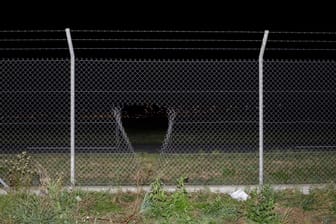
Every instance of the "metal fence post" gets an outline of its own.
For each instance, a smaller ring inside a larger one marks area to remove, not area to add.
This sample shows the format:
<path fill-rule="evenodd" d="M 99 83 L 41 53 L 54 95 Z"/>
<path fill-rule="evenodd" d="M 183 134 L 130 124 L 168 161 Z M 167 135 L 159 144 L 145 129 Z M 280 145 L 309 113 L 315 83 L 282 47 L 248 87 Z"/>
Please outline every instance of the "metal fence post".
<path fill-rule="evenodd" d="M 70 93 L 71 97 L 70 116 L 70 129 L 71 127 L 70 134 L 70 149 L 71 153 L 70 166 L 71 169 L 70 174 L 70 180 L 72 185 L 75 185 L 75 56 L 72 41 L 70 30 L 71 29 L 67 28 L 65 29 L 70 55 L 70 62 L 71 88 Z"/>
<path fill-rule="evenodd" d="M 265 30 L 263 38 L 261 47 L 260 49 L 258 63 L 259 61 L 259 185 L 263 187 L 264 165 L 264 135 L 263 124 L 264 126 L 263 117 L 263 59 L 264 53 L 266 46 L 267 41 L 269 32 L 268 30 Z"/>

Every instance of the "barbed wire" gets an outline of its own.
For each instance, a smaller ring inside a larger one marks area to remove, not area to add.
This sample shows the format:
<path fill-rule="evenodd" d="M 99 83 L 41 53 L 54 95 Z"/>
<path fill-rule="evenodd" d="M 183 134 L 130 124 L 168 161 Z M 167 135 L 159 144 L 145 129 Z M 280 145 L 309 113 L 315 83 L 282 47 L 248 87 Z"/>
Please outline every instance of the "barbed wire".
<path fill-rule="evenodd" d="M 316 31 L 307 31 L 309 32 L 305 31 L 270 31 L 270 33 L 275 34 L 297 34 L 310 35 L 314 35 L 316 34 L 321 35 L 319 34 L 326 35 L 336 35 L 336 32 L 332 32 Z"/>
<path fill-rule="evenodd" d="M 244 33 L 257 34 L 261 34 L 265 32 L 263 31 L 249 31 L 235 30 L 237 31 L 229 30 L 183 30 L 78 30 L 74 29 L 76 30 L 70 30 L 73 32 L 92 33 Z"/>
<path fill-rule="evenodd" d="M 336 51 L 336 48 L 267 48 L 264 50 L 269 51 Z"/>
<path fill-rule="evenodd" d="M 151 42 L 149 41 L 158 42 L 260 42 L 260 40 L 237 39 L 171 39 L 167 38 L 163 39 L 164 38 L 159 39 L 155 38 L 154 39 L 148 38 L 90 38 L 76 39 L 75 37 L 74 41 L 122 41 L 129 42 L 127 41 L 147 42 Z"/>
<path fill-rule="evenodd" d="M 336 43 L 336 40 L 282 40 L 284 39 L 278 40 L 273 40 L 271 39 L 266 42 L 273 42 L 288 43 Z"/>
<path fill-rule="evenodd" d="M 0 30 L 0 33 L 53 33 L 58 32 L 56 33 L 65 32 L 65 30 L 54 30 L 50 29 L 42 30 L 44 29 L 39 29 L 37 30 Z"/>
<path fill-rule="evenodd" d="M 122 41 L 129 42 L 133 42 L 131 41 L 138 42 L 182 42 L 261 42 L 261 40 L 247 39 L 174 39 L 164 38 L 166 39 L 160 38 L 105 38 L 74 38 L 73 41 L 114 41 L 119 42 L 117 41 L 124 42 Z M 66 41 L 66 38 L 54 38 L 46 39 L 48 38 L 33 39 L 29 39 L 25 38 L 21 39 L 17 38 L 9 39 L 11 38 L 7 38 L 5 39 L 0 39 L 0 42 L 22 42 L 26 41 L 27 42 L 60 41 Z M 266 42 L 272 42 L 295 43 L 336 43 L 336 40 L 287 40 L 281 39 L 277 40 L 277 39 L 273 40 L 271 39 Z"/>
<path fill-rule="evenodd" d="M 103 30 L 91 29 L 93 30 L 86 29 L 80 30 L 82 29 L 73 29 L 75 30 L 71 30 L 71 32 L 94 33 L 235 33 L 260 34 L 264 33 L 264 31 L 232 30 Z M 336 32 L 327 31 L 271 31 L 272 34 L 293 34 L 298 35 L 296 34 L 311 35 L 319 34 L 326 35 L 336 35 Z M 58 32 L 56 33 L 65 32 L 65 30 L 55 29 L 38 29 L 26 30 L 22 29 L 24 30 L 0 30 L 0 33 L 47 33 L 49 32 L 51 33 Z"/>
<path fill-rule="evenodd" d="M 73 48 L 76 50 L 125 50 L 129 51 L 134 50 L 141 50 L 145 51 L 148 50 L 159 51 L 163 50 L 174 51 L 180 51 L 178 50 L 185 51 L 257 51 L 261 49 L 259 48 L 229 48 L 231 47 L 224 48 L 212 47 L 214 48 L 204 47 L 104 47 L 106 48 L 98 47 L 94 47 L 90 48 L 84 47 Z M 267 51 L 336 51 L 336 48 L 266 48 Z M 33 48 L 18 48 L 12 47 L 14 48 L 0 48 L 0 51 L 38 51 L 59 50 L 68 50 L 68 48 Z"/>
<path fill-rule="evenodd" d="M 201 51 L 205 50 L 205 51 L 209 50 L 210 51 L 214 51 L 237 50 L 246 51 L 259 50 L 259 48 L 220 48 L 212 47 L 214 48 L 204 47 L 168 47 L 164 48 L 160 47 L 121 47 L 101 48 L 84 48 L 78 47 L 80 48 L 75 48 L 75 50 L 181 50 L 186 51 L 190 50 Z"/>
<path fill-rule="evenodd" d="M 44 39 L 46 38 L 38 39 L 27 39 L 25 38 L 21 39 L 15 38 L 13 39 L 8 38 L 4 39 L 0 39 L 0 42 L 35 42 L 52 41 L 66 41 L 66 38 L 60 38 Z"/>
<path fill-rule="evenodd" d="M 49 48 L 0 48 L 0 51 L 31 51 L 29 50 L 36 51 L 40 51 L 55 50 L 69 50 L 69 48 L 51 48 L 47 47 Z"/>

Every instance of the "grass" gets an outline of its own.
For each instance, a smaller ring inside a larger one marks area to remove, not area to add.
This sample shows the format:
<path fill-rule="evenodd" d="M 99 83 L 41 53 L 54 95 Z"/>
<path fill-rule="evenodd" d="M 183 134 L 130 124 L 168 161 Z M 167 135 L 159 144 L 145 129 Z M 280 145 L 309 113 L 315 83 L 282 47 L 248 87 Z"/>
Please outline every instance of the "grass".
<path fill-rule="evenodd" d="M 258 168 L 259 162 L 257 153 L 215 153 L 173 154 L 166 154 L 162 155 L 153 153 L 122 154 L 102 153 L 76 153 L 76 179 L 78 185 L 112 185 L 135 184 L 137 181 L 137 172 L 143 171 L 141 183 L 148 184 L 158 176 L 166 183 L 172 184 L 179 176 L 188 176 L 188 184 L 222 184 L 226 185 L 233 184 L 258 184 Z M 269 152 L 264 155 L 265 161 L 264 165 L 265 171 L 265 182 L 271 184 L 310 184 L 335 182 L 336 172 L 336 154 L 332 152 L 293 152 L 271 153 Z M 30 154 L 33 161 L 43 166 L 51 177 L 61 174 L 67 180 L 69 180 L 70 172 L 70 154 Z M 3 154 L 0 158 L 0 167 L 4 160 L 12 157 L 15 155 Z M 0 171 L 0 175 L 4 178 L 5 174 Z"/>
<path fill-rule="evenodd" d="M 185 153 L 165 154 L 161 155 L 157 153 L 116 154 L 112 153 L 76 153 L 76 182 L 80 185 L 123 185 L 136 183 L 137 172 L 141 170 L 144 174 L 141 182 L 147 184 L 159 177 L 166 183 L 172 184 L 180 176 L 188 176 L 189 180 L 188 184 L 223 184 L 227 185 L 248 184 L 258 184 L 259 166 L 258 152 L 253 147 L 250 152 L 242 153 L 238 152 L 210 153 L 204 153 L 201 148 L 194 148 L 199 153 Z M 311 150 L 298 152 L 288 151 L 281 151 L 264 152 L 264 171 L 265 183 L 274 184 L 304 184 L 327 183 L 336 180 L 336 153 L 331 151 L 316 151 Z M 10 129 L 6 131 L 5 136 L 1 136 L 1 142 L 5 145 L 13 145 L 13 141 L 19 146 L 33 145 L 37 142 L 41 145 L 65 145 L 69 143 L 69 134 L 63 130 L 61 126 L 51 130 L 46 127 L 37 128 L 28 135 L 27 129 L 21 128 Z M 205 134 L 196 132 L 192 134 L 183 132 L 174 132 L 172 140 L 175 143 L 191 143 L 198 147 L 202 147 L 202 144 L 198 145 L 195 143 L 213 143 L 255 145 L 257 137 L 251 132 L 229 132 L 225 129 Z M 54 176 L 60 174 L 64 176 L 66 180 L 70 180 L 70 153 L 31 153 L 34 161 L 40 164 L 47 170 L 50 176 Z M 114 129 L 108 124 L 99 130 L 87 128 L 91 125 L 86 126 L 85 133 L 78 130 L 76 145 L 102 145 L 115 145 L 115 138 Z M 130 127 L 127 131 L 132 144 L 161 144 L 165 136 L 166 129 L 150 129 L 143 131 Z M 4 160 L 13 157 L 9 154 L 0 154 L 0 167 Z M 0 171 L 0 178 L 6 176 Z"/>
<path fill-rule="evenodd" d="M 98 223 L 102 224 L 113 223 L 135 223 L 139 224 L 174 223 L 206 224 L 237 223 L 243 224 L 262 223 L 321 224 L 336 223 L 336 189 L 334 185 L 321 190 L 312 190 L 309 195 L 305 195 L 298 191 L 290 190 L 276 192 L 270 188 L 260 191 L 247 191 L 250 197 L 247 201 L 236 201 L 227 194 L 213 193 L 205 191 L 189 193 L 184 190 L 183 186 L 173 193 L 169 193 L 162 190 L 161 185 L 156 185 L 156 190 L 152 187 L 152 191 L 146 194 L 140 191 L 136 193 L 129 192 L 112 194 L 105 192 L 63 191 L 57 183 L 53 182 L 48 187 L 48 193 L 39 196 L 25 192 L 11 192 L 7 195 L 0 195 L 0 223 L 6 224 L 23 223 Z M 151 198 L 149 205 L 144 209 L 143 204 Z"/>
<path fill-rule="evenodd" d="M 308 195 L 298 191 L 290 190 L 276 192 L 269 185 L 253 190 L 245 190 L 250 197 L 245 201 L 236 201 L 227 194 L 212 193 L 204 191 L 188 193 L 184 185 L 191 178 L 185 175 L 175 179 L 176 188 L 175 192 L 168 192 L 163 188 L 164 182 L 158 178 L 151 182 L 151 188 L 149 192 L 142 192 L 140 186 L 148 175 L 145 168 L 136 173 L 136 185 L 138 190 L 134 192 L 121 192 L 113 194 L 106 192 L 89 192 L 76 189 L 64 189 L 64 177 L 57 175 L 50 176 L 45 168 L 35 158 L 23 153 L 16 156 L 11 162 L 7 162 L 10 179 L 10 188 L 6 189 L 7 195 L 0 195 L 0 223 L 9 224 L 20 223 L 24 224 L 37 223 L 145 223 L 168 223 L 212 224 L 217 223 L 245 223 L 249 224 L 256 223 L 274 224 L 287 223 L 336 223 L 336 186 L 332 183 L 321 189 L 311 189 Z M 39 178 L 37 184 L 40 194 L 32 194 L 30 190 L 31 177 Z"/>

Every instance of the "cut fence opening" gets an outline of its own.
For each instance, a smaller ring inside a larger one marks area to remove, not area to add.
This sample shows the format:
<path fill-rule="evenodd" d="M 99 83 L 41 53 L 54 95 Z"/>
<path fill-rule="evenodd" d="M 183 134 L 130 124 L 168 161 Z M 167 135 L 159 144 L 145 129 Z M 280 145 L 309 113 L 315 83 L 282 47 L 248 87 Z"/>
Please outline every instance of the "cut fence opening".
<path fill-rule="evenodd" d="M 121 113 L 122 121 L 124 128 L 135 151 L 135 152 L 158 153 L 160 152 L 160 148 L 164 141 L 168 128 L 168 124 L 167 109 L 154 104 L 145 104 L 141 105 L 127 105 L 123 107 Z"/>

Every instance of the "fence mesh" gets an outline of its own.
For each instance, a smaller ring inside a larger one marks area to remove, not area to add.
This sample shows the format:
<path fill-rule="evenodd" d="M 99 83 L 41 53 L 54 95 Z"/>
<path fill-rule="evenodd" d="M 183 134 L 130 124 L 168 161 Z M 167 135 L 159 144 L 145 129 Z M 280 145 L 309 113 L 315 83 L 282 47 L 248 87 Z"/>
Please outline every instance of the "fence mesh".
<path fill-rule="evenodd" d="M 6 60 L 2 59 L 0 62 L 0 68 L 1 80 L 0 84 L 1 98 L 1 130 L 0 134 L 1 144 L 0 148 L 1 152 L 0 166 L 5 167 L 6 160 L 12 160 L 15 155 L 24 151 L 31 155 L 33 161 L 39 164 L 46 169 L 51 178 L 58 174 L 64 176 L 66 181 L 69 182 L 70 156 L 70 99 L 69 90 L 70 92 L 69 60 L 31 59 L 14 59 Z M 6 173 L 1 172 L 4 177 Z"/>
<path fill-rule="evenodd" d="M 135 177 L 136 163 L 131 143 L 116 124 L 115 110 L 119 110 L 128 105 L 138 105 L 153 104 L 167 108 L 169 126 L 160 154 L 161 159 L 157 158 L 155 162 L 154 172 L 158 175 L 167 183 L 174 183 L 177 177 L 184 175 L 189 178 L 189 183 L 225 183 L 236 184 L 257 182 L 257 159 L 256 154 L 258 138 L 257 109 L 258 92 L 257 91 L 257 61 L 201 61 L 180 61 L 166 60 L 162 61 L 148 60 L 139 61 L 105 60 L 76 60 L 76 115 L 77 123 L 76 134 L 77 138 L 76 147 L 83 147 L 83 156 L 95 151 L 95 157 L 88 156 L 86 160 L 77 159 L 77 175 L 82 184 L 88 184 L 87 174 L 91 176 L 100 184 L 110 184 L 113 176 L 119 171 L 125 176 L 118 181 L 131 181 Z M 98 162 L 100 155 L 104 158 L 105 163 Z M 123 146 L 117 146 L 118 141 L 123 143 Z M 115 160 L 119 162 L 107 162 L 109 157 L 111 161 Z M 245 162 L 250 158 L 254 158 L 249 163 Z"/>
<path fill-rule="evenodd" d="M 272 60 L 264 62 L 264 106 L 265 110 L 264 114 L 265 118 L 264 122 L 265 146 L 265 179 L 266 183 L 279 184 L 327 183 L 335 180 L 335 167 L 334 167 L 336 143 L 335 97 L 336 71 L 335 62 L 330 60 Z"/>
<path fill-rule="evenodd" d="M 177 59 L 158 59 L 153 55 L 147 59 L 108 59 L 85 57 L 75 59 L 75 179 L 77 185 L 107 185 L 148 184 L 157 176 L 168 184 L 174 184 L 178 177 L 185 176 L 190 184 L 221 184 L 226 185 L 257 184 L 259 176 L 259 76 L 258 60 L 236 59 L 213 59 L 209 55 L 218 50 L 225 50 L 223 46 L 212 45 L 211 51 L 207 52 L 207 59 Z M 264 101 L 264 171 L 265 183 L 276 184 L 302 184 L 325 183 L 335 181 L 336 140 L 335 99 L 336 69 L 334 60 L 313 60 L 267 59 L 263 61 Z M 27 151 L 33 162 L 44 169 L 47 175 L 52 178 L 59 174 L 63 176 L 66 184 L 70 183 L 70 59 L 24 59 L 0 59 L 0 178 L 10 183 L 7 166 L 9 161 L 14 159 L 16 154 Z M 124 127 L 124 118 L 128 107 L 154 105 L 164 109 L 167 117 L 167 131 L 161 140 L 154 138 L 153 142 L 161 142 L 160 149 L 155 153 L 149 151 L 144 153 L 135 150 L 135 141 Z M 194 49 L 187 54 L 196 54 L 199 49 L 194 47 L 172 48 L 173 52 Z M 161 49 L 145 45 L 149 48 L 136 48 L 146 51 L 150 48 L 167 52 L 168 48 Z M 130 46 L 122 45 L 124 49 L 136 51 L 133 42 Z M 92 50 L 83 43 L 79 47 L 79 51 Z M 109 47 L 122 50 L 116 42 Z M 281 48 L 273 48 L 273 58 Z M 227 48 L 238 53 L 242 48 Z M 276 47 L 276 41 L 284 42 L 275 38 L 271 43 Z M 110 42 L 118 39 L 104 39 Z M 76 39 L 80 42 L 88 39 Z M 230 35 L 231 40 L 237 37 Z"/>

